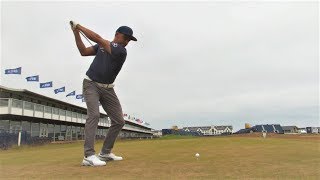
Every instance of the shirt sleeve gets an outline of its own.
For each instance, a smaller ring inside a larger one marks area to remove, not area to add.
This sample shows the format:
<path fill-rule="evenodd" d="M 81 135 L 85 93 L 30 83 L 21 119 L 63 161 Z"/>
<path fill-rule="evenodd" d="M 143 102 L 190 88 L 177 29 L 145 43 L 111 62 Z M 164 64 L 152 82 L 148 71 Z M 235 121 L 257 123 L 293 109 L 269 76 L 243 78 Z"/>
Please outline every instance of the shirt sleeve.
<path fill-rule="evenodd" d="M 111 55 L 115 58 L 125 59 L 127 54 L 126 49 L 120 45 L 116 43 L 112 42 L 111 43 Z"/>
<path fill-rule="evenodd" d="M 92 46 L 97 54 L 99 47 L 99 45 L 98 44 L 94 44 L 96 45 Z"/>

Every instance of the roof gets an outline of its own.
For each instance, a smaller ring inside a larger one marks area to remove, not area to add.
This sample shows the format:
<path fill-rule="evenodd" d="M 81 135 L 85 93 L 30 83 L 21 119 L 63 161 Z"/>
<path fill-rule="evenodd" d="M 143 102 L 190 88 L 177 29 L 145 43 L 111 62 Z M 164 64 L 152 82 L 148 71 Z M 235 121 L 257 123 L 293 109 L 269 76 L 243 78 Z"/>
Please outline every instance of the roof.
<path fill-rule="evenodd" d="M 233 129 L 232 126 L 212 126 L 217 130 L 224 130 L 228 127 L 231 131 Z"/>
<path fill-rule="evenodd" d="M 251 129 L 253 128 L 249 128 L 245 129 L 241 129 L 234 134 L 236 134 L 249 133 L 254 130 Z"/>
<path fill-rule="evenodd" d="M 200 128 L 202 130 L 210 130 L 211 128 L 211 126 L 201 126 L 197 127 L 183 127 L 183 130 L 189 129 L 189 131 L 194 132 L 198 130 Z"/>
<path fill-rule="evenodd" d="M 233 130 L 233 127 L 231 126 L 200 126 L 196 127 L 183 127 L 182 129 L 184 130 L 189 129 L 191 131 L 196 131 L 200 128 L 201 130 L 205 130 L 206 131 L 211 129 L 214 128 L 217 130 L 225 130 L 227 127 L 231 130 Z"/>
<path fill-rule="evenodd" d="M 298 129 L 298 127 L 296 126 L 281 126 L 283 130 L 287 130 Z"/>
<path fill-rule="evenodd" d="M 212 128 L 209 126 L 206 126 L 202 127 L 198 127 L 202 129 L 200 130 L 210 130 Z"/>

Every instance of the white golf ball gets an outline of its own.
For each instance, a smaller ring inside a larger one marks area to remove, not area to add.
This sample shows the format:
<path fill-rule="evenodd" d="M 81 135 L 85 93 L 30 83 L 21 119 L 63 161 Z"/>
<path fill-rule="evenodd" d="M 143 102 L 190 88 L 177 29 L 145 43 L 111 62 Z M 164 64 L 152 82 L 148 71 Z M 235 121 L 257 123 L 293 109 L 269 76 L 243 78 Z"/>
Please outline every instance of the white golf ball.
<path fill-rule="evenodd" d="M 198 157 L 201 155 L 198 153 L 196 153 L 195 156 Z"/>

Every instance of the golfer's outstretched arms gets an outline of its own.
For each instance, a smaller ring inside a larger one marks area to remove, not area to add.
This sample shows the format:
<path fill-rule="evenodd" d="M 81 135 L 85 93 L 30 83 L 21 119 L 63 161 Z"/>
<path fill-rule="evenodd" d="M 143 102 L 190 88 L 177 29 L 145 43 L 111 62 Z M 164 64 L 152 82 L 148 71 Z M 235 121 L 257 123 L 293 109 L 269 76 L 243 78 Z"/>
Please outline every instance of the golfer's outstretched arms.
<path fill-rule="evenodd" d="M 110 43 L 109 41 L 102 38 L 101 36 L 94 32 L 84 27 L 79 24 L 78 25 L 77 23 L 76 28 L 84 33 L 86 37 L 95 42 L 101 47 L 106 50 L 109 54 L 111 54 L 111 50 Z"/>
<path fill-rule="evenodd" d="M 81 37 L 80 36 L 79 31 L 80 30 L 77 29 L 73 30 L 73 31 L 75 38 L 76 44 L 81 55 L 84 56 L 91 56 L 96 55 L 96 51 L 95 50 L 92 46 L 90 47 L 86 47 L 82 41 Z"/>

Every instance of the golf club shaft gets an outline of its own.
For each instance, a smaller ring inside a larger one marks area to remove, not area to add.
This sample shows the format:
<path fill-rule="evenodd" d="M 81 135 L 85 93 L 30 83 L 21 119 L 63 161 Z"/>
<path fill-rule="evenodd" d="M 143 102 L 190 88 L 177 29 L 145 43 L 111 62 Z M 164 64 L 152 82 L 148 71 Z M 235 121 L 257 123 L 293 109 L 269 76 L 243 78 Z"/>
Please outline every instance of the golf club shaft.
<path fill-rule="evenodd" d="M 82 34 L 83 38 L 84 36 L 88 42 L 93 46 L 93 45 L 89 39 L 80 31 L 78 31 Z"/>

